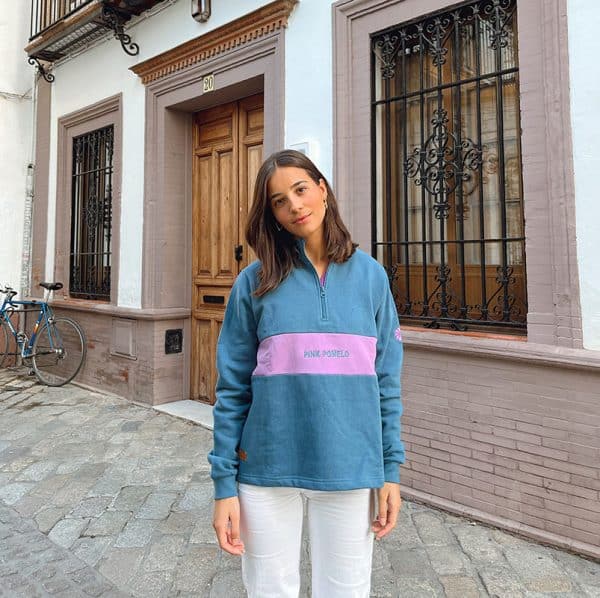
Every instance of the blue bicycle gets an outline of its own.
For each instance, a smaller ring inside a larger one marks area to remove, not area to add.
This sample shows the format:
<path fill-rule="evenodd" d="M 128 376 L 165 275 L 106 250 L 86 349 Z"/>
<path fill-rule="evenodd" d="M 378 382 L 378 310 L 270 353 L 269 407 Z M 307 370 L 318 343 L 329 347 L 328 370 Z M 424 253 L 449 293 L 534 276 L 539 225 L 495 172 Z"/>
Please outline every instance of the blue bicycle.
<path fill-rule="evenodd" d="M 39 285 L 45 289 L 44 301 L 35 300 L 15 301 L 16 291 L 9 287 L 0 288 L 0 293 L 5 295 L 0 311 L 0 368 L 9 356 L 20 356 L 26 363 L 30 363 L 36 376 L 41 383 L 50 386 L 61 386 L 73 380 L 80 370 L 84 362 L 86 354 L 86 346 L 84 334 L 78 323 L 67 317 L 55 317 L 52 309 L 48 302 L 53 291 L 62 288 L 62 283 L 58 282 L 51 283 L 43 282 Z M 16 326 L 17 316 L 28 312 L 37 312 L 38 315 L 30 337 Z"/>

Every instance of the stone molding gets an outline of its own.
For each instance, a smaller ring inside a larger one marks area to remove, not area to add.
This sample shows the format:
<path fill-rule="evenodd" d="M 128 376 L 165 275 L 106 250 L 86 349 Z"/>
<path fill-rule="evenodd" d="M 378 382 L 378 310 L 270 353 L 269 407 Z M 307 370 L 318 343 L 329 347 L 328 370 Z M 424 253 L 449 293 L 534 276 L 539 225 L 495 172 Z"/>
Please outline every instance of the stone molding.
<path fill-rule="evenodd" d="M 73 112 L 65 115 L 59 118 L 59 126 L 67 128 L 86 123 L 91 120 L 121 109 L 122 99 L 122 93 L 115 95 Z"/>
<path fill-rule="evenodd" d="M 160 308 L 189 306 L 192 297 L 191 276 L 188 284 L 186 272 L 191 272 L 191 262 L 186 266 L 186 260 L 191 260 L 191 230 L 188 226 L 191 215 L 192 180 L 191 115 L 212 106 L 232 101 L 264 91 L 265 107 L 265 131 L 264 150 L 267 155 L 281 147 L 284 141 L 284 29 L 280 29 L 272 34 L 249 42 L 237 51 L 225 52 L 206 61 L 163 77 L 146 85 L 146 111 L 144 205 L 144 245 L 142 267 L 142 308 Z M 212 72 L 215 78 L 215 90 L 203 94 L 201 82 L 203 71 Z M 182 153 L 163 152 L 163 147 L 178 147 Z M 168 195 L 171 203 L 167 204 L 161 199 Z"/>
<path fill-rule="evenodd" d="M 524 338 L 515 337 L 511 339 L 506 335 L 465 335 L 459 332 L 447 331 L 430 331 L 413 328 L 403 327 L 402 333 L 405 347 L 424 349 L 431 352 L 478 356 L 492 359 L 517 361 L 534 365 L 541 365 L 600 372 L 600 352 L 580 349 L 529 342 Z"/>
<path fill-rule="evenodd" d="M 60 117 L 57 124 L 57 169 L 56 192 L 56 212 L 55 216 L 56 228 L 54 273 L 54 280 L 64 281 L 65 285 L 61 291 L 55 293 L 55 298 L 60 297 L 64 299 L 69 297 L 69 283 L 70 277 L 69 262 L 71 227 L 71 193 L 72 143 L 75 136 L 112 124 L 114 128 L 114 145 L 113 164 L 112 203 L 111 274 L 110 305 L 117 305 L 120 254 L 121 189 L 122 163 L 122 104 L 122 92 Z"/>
<path fill-rule="evenodd" d="M 134 66 L 130 69 L 141 78 L 142 83 L 146 85 L 163 77 L 214 57 L 225 52 L 269 34 L 287 26 L 288 17 L 299 0 L 277 0 L 249 14 L 234 20 L 205 34 Z"/>
<path fill-rule="evenodd" d="M 149 320 L 153 321 L 166 320 L 181 320 L 189 318 L 191 314 L 191 309 L 183 307 L 179 308 L 161 308 L 155 309 L 123 307 L 94 301 L 66 298 L 52 301 L 51 304 L 53 308 L 60 310 L 65 310 L 81 312 L 87 312 L 99 315 L 103 315 L 141 320 Z"/>
<path fill-rule="evenodd" d="M 33 220 L 29 282 L 29 293 L 36 298 L 43 298 L 42 289 L 37 285 L 46 278 L 46 261 L 48 226 L 49 167 L 51 136 L 51 101 L 52 93 L 50 84 L 42 78 L 37 82 L 37 98 L 35 128 L 35 153 L 34 186 Z"/>

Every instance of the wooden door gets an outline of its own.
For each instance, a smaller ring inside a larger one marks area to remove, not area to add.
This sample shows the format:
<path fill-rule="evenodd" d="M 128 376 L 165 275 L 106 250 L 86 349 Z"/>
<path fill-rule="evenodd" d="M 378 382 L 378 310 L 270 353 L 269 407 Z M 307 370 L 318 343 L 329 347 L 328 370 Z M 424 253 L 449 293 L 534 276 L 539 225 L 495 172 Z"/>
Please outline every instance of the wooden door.
<path fill-rule="evenodd" d="M 215 354 L 217 340 L 231 286 L 240 270 L 253 260 L 243 236 L 255 178 L 262 161 L 263 129 L 263 95 L 259 94 L 239 101 L 219 106 L 196 114 L 194 118 L 193 146 L 192 248 L 193 252 L 191 382 L 190 393 L 192 399 L 213 403 L 216 378 Z"/>

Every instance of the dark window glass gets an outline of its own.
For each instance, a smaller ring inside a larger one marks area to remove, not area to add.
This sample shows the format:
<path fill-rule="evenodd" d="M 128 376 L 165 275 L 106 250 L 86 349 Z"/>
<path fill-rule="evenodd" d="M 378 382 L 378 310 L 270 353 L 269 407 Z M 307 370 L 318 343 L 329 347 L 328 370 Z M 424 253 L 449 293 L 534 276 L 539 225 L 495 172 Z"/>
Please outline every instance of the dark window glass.
<path fill-rule="evenodd" d="M 437 328 L 443 326 L 461 330 L 491 327 L 517 333 L 525 331 L 527 311 L 519 107 L 519 84 L 516 0 L 485 0 L 465 3 L 451 11 L 397 26 L 372 36 L 372 103 L 374 180 L 373 185 L 373 253 L 387 268 L 401 320 Z"/>
<path fill-rule="evenodd" d="M 110 301 L 111 258 L 112 181 L 113 171 L 113 125 L 73 138 L 72 194 L 71 244 L 70 263 L 70 295 L 76 297 Z"/>

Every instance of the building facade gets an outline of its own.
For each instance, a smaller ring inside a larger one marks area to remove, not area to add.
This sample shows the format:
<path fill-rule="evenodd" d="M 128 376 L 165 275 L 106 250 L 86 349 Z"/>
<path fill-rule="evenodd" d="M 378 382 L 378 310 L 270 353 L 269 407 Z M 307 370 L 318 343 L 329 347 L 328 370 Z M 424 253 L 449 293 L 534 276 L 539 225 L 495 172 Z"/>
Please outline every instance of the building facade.
<path fill-rule="evenodd" d="M 252 257 L 242 235 L 254 176 L 264 155 L 285 146 L 305 150 L 332 180 L 346 220 L 356 240 L 387 267 L 403 327 L 405 347 L 403 432 L 408 452 L 402 483 L 406 495 L 597 557 L 600 532 L 600 407 L 597 399 L 600 380 L 600 277 L 593 247 L 598 228 L 591 175 L 598 160 L 592 96 L 595 91 L 588 48 L 599 13 L 592 0 L 340 0 L 334 3 L 311 0 L 192 2 L 173 0 L 132 2 L 94 0 L 59 3 L 37 1 L 27 51 L 55 81 L 39 80 L 37 94 L 35 207 L 31 266 L 32 294 L 42 277 L 66 283 L 54 301 L 57 309 L 73 314 L 87 331 L 89 353 L 80 381 L 150 405 L 188 398 L 211 401 L 215 379 L 214 347 L 231 283 Z"/>

